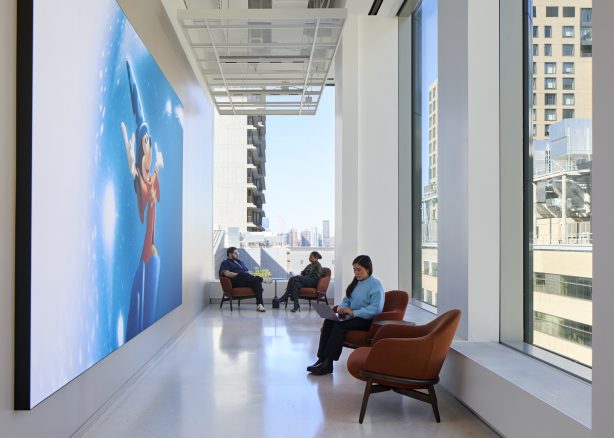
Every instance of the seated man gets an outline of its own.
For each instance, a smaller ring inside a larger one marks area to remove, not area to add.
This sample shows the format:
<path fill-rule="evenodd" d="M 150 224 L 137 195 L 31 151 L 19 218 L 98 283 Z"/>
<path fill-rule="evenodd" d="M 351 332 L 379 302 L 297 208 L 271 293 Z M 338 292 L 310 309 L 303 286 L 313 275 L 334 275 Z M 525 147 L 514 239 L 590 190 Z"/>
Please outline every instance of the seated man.
<path fill-rule="evenodd" d="M 239 254 L 236 247 L 229 247 L 227 250 L 227 259 L 222 262 L 220 268 L 219 273 L 220 277 L 223 276 L 230 278 L 233 287 L 248 287 L 253 289 L 256 295 L 257 307 L 257 311 L 261 312 L 265 312 L 262 295 L 263 296 L 262 278 L 250 274 L 248 269 L 245 265 L 239 258 Z"/>

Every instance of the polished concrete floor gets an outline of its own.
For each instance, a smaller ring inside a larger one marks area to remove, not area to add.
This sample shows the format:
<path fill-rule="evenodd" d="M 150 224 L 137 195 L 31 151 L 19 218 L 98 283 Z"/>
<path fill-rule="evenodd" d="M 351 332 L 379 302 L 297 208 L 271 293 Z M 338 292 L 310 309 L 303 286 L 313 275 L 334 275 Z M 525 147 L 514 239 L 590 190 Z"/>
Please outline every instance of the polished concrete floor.
<path fill-rule="evenodd" d="M 430 405 L 390 392 L 371 395 L 363 425 L 357 422 L 365 383 L 355 379 L 348 373 L 345 363 L 351 350 L 345 350 L 332 375 L 314 376 L 305 371 L 305 367 L 314 361 L 321 320 L 305 303 L 299 314 L 267 307 L 267 313 L 256 313 L 254 304 L 246 302 L 231 313 L 226 303 L 222 310 L 216 305 L 208 306 L 173 343 L 146 366 L 146 370 L 123 390 L 105 412 L 101 413 L 85 433 L 84 437 L 293 437 L 333 437 L 362 436 L 397 437 L 488 437 L 497 435 L 438 385 L 437 390 L 442 421 L 436 424 Z"/>

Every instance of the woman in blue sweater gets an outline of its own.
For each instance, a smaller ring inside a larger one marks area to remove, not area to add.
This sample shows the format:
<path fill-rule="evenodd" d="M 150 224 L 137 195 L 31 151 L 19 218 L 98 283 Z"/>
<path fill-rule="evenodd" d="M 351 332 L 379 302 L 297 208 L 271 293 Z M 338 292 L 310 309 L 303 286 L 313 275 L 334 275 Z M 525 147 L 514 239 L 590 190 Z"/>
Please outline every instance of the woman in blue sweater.
<path fill-rule="evenodd" d="M 350 330 L 361 330 L 368 331 L 370 327 L 372 318 L 383 310 L 384 300 L 384 290 L 379 280 L 372 275 L 373 269 L 370 257 L 366 255 L 359 255 L 353 261 L 354 278 L 346 290 L 346 296 L 339 305 L 337 311 L 340 318 L 344 316 L 347 319 L 340 321 L 324 320 L 319 343 L 316 363 L 306 369 L 315 375 L 325 375 L 333 372 L 333 362 L 339 359 L 341 353 L 346 332 Z"/>

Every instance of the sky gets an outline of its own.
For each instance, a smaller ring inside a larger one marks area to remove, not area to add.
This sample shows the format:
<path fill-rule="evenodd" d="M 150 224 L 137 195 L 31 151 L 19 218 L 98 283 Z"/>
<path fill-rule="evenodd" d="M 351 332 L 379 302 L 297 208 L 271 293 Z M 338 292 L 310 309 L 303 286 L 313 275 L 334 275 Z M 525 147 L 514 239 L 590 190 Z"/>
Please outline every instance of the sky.
<path fill-rule="evenodd" d="M 429 166 L 428 121 L 429 123 L 428 102 L 428 90 L 433 81 L 438 78 L 437 47 L 438 44 L 437 39 L 438 31 L 437 24 L 438 4 L 437 0 L 426 0 L 422 2 L 421 10 L 422 14 L 422 77 L 422 144 L 422 187 L 426 186 L 429 181 L 429 176 L 428 172 Z"/>
<path fill-rule="evenodd" d="M 316 115 L 312 116 L 301 115 L 267 116 L 266 149 L 266 183 L 264 211 L 269 220 L 269 229 L 274 232 L 287 232 L 291 227 L 300 230 L 316 227 L 322 233 L 322 220 L 329 220 L 331 233 L 334 234 L 334 170 L 335 121 L 335 98 L 334 87 L 325 87 Z"/>

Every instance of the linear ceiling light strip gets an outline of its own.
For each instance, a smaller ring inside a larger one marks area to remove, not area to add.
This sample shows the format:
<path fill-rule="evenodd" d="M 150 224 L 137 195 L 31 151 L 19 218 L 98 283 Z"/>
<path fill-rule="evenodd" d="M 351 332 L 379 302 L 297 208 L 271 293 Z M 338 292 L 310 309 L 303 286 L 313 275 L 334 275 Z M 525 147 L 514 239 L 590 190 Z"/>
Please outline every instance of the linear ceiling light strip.
<path fill-rule="evenodd" d="M 220 60 L 220 57 L 217 50 L 213 36 L 209 27 L 208 21 L 206 19 L 205 24 L 217 61 L 220 72 L 227 94 L 229 100 L 232 106 L 233 114 L 237 115 L 234 108 L 234 104 L 232 98 L 229 92 L 228 93 L 228 88 L 222 67 Z"/>
<path fill-rule="evenodd" d="M 303 86 L 303 93 L 301 98 L 301 102 L 299 112 L 301 116 L 303 108 L 303 104 L 305 97 L 305 92 L 308 80 L 316 44 L 318 36 L 319 25 L 320 23 L 320 19 L 317 19 L 314 33 L 314 37 L 311 50 L 307 71 L 305 76 L 305 80 Z"/>
<path fill-rule="evenodd" d="M 320 89 L 320 93 L 322 93 L 323 89 L 326 85 L 330 72 L 331 67 L 332 69 L 333 62 L 332 62 L 335 58 L 343 35 L 343 29 L 345 25 L 345 21 L 344 21 L 341 27 L 339 33 L 340 31 L 339 37 L 337 40 L 337 45 L 335 49 L 331 58 L 331 63 L 330 63 L 328 68 L 326 72 L 325 78 L 321 88 Z M 320 98 L 319 98 L 316 104 L 315 112 L 313 113 L 317 112 L 318 107 L 320 102 Z"/>

